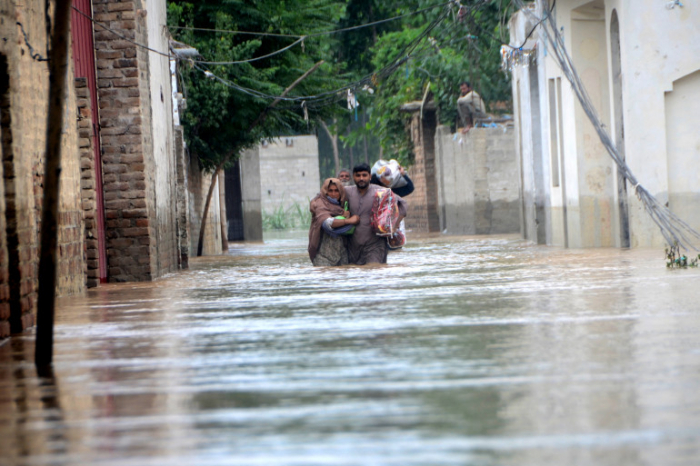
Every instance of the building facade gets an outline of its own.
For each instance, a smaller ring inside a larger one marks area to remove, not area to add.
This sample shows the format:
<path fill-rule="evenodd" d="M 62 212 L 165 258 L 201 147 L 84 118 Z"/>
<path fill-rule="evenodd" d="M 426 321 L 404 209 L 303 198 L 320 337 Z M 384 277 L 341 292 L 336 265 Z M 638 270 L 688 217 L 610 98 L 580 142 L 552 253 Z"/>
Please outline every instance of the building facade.
<path fill-rule="evenodd" d="M 651 0 L 558 0 L 551 12 L 575 67 L 605 130 L 611 135 L 616 147 L 638 180 L 648 191 L 696 230 L 700 230 L 700 188 L 697 184 L 700 153 L 700 114 L 693 110 L 700 98 L 700 9 L 694 2 L 659 2 Z M 660 247 L 665 242 L 659 229 L 636 198 L 634 188 L 622 178 L 556 61 L 537 21 L 553 6 L 551 1 L 538 0 L 513 16 L 510 23 L 512 53 L 507 65 L 511 66 L 516 127 L 516 147 L 521 165 L 523 197 L 523 229 L 525 237 L 538 243 L 572 247 Z"/>
<path fill-rule="evenodd" d="M 192 244 L 197 242 L 203 202 L 211 180 L 188 155 L 176 117 L 177 101 L 173 93 L 165 0 L 74 0 L 71 16 L 71 56 L 64 119 L 59 208 L 57 295 L 79 294 L 101 282 L 148 281 L 187 266 Z M 0 167 L 0 339 L 33 326 L 36 309 L 44 167 L 46 145 L 49 78 L 47 62 L 48 23 L 54 2 L 39 0 L 0 0 L 0 31 L 5 40 L 0 43 L 0 135 L 3 163 Z M 221 254 L 222 222 L 226 210 L 220 201 L 223 182 L 217 184 L 206 231 L 205 254 Z"/>

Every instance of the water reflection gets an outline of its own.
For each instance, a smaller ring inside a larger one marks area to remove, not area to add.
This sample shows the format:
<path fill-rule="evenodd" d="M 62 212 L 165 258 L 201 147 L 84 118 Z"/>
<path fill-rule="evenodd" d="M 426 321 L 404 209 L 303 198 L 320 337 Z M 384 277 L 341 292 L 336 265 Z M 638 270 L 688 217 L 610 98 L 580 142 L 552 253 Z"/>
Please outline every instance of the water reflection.
<path fill-rule="evenodd" d="M 56 328 L 55 378 L 37 379 L 33 366 L 31 336 L 15 338 L 0 349 L 0 464 L 71 464 L 402 465 L 580 465 L 695 464 L 700 443 L 700 339 L 700 320 L 690 305 L 699 299 L 698 270 L 667 271 L 659 251 L 567 251 L 529 246 L 512 238 L 416 238 L 401 252 L 391 254 L 388 267 L 312 268 L 307 260 L 303 237 L 274 239 L 265 244 L 232 245 L 229 256 L 193 260 L 192 270 L 153 283 L 102 286 L 84 298 L 62 300 Z"/>

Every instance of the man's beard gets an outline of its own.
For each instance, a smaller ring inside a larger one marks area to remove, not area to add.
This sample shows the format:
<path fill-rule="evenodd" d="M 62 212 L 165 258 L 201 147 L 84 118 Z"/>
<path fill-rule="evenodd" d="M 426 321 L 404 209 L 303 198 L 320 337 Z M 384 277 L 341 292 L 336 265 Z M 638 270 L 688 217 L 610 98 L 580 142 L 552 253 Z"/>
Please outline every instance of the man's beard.
<path fill-rule="evenodd" d="M 360 181 L 356 181 L 355 183 L 358 188 L 363 189 L 367 188 L 369 185 L 369 181 L 367 180 L 358 180 Z"/>

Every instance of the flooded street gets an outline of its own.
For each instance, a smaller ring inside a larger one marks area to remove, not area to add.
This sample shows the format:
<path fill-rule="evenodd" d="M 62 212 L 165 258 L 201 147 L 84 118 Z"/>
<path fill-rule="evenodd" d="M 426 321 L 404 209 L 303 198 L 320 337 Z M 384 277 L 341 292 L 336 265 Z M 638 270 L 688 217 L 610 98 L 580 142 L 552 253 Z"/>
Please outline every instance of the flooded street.
<path fill-rule="evenodd" d="M 152 283 L 108 285 L 91 291 L 85 297 L 60 300 L 57 318 L 53 378 L 37 378 L 33 363 L 34 332 L 15 337 L 0 347 L 0 465 L 476 465 L 698 465 L 700 453 L 700 270 L 666 270 L 662 250 L 569 250 L 532 246 L 514 238 L 410 238 L 404 251 L 389 254 L 389 266 L 320 268 L 310 266 L 304 235 L 268 240 L 265 245 L 232 245 L 228 256 L 194 259 L 189 270 Z"/>

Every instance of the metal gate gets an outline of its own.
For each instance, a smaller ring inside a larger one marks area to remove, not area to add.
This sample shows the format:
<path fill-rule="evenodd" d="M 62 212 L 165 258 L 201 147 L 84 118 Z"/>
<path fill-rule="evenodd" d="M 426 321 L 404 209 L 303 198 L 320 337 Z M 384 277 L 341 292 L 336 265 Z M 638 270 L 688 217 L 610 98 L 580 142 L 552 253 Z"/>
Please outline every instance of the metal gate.
<path fill-rule="evenodd" d="M 91 107 L 93 127 L 96 210 L 96 217 L 98 237 L 99 261 L 99 278 L 101 283 L 107 282 L 107 272 L 103 191 L 101 153 L 101 147 L 99 135 L 99 123 L 94 43 L 92 17 L 92 9 L 91 0 L 73 0 L 73 7 L 71 20 L 73 57 L 76 78 L 86 78 L 91 98 Z"/>

